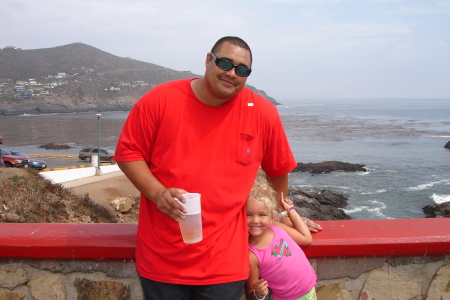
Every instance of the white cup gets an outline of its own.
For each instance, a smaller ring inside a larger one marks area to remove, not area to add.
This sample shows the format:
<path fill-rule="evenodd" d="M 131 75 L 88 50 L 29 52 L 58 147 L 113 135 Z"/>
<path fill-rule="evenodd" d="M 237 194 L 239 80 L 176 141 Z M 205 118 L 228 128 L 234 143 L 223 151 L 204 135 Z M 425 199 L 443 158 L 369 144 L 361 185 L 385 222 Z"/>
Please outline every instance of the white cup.
<path fill-rule="evenodd" d="M 186 208 L 187 212 L 185 215 L 185 219 L 180 219 L 179 224 L 182 236 L 184 243 L 189 244 L 198 242 L 202 240 L 202 231 L 201 208 L 201 195 L 198 193 L 188 193 L 182 195 L 186 199 L 186 203 L 178 202 Z"/>

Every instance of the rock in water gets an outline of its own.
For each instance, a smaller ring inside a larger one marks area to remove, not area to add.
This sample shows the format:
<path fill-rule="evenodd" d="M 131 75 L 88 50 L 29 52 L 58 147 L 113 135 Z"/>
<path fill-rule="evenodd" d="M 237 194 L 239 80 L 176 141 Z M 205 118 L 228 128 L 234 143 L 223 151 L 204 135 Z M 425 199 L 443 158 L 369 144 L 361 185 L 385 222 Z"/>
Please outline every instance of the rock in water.
<path fill-rule="evenodd" d="M 334 193 L 328 190 L 323 190 L 313 189 L 309 191 L 304 191 L 298 187 L 289 187 L 288 194 L 288 198 L 292 200 L 297 211 L 303 217 L 305 217 L 315 221 L 336 220 L 347 220 L 352 218 L 344 212 L 341 208 L 346 207 L 348 198 L 341 194 Z"/>
<path fill-rule="evenodd" d="M 427 218 L 437 218 L 441 217 L 450 218 L 450 201 L 442 203 L 435 205 L 428 205 L 423 207 L 422 209 L 424 212 Z"/>
<path fill-rule="evenodd" d="M 337 161 L 326 161 L 319 163 L 298 163 L 296 168 L 291 172 L 309 172 L 313 174 L 317 174 L 328 173 L 335 171 L 355 172 L 359 171 L 366 172 L 367 170 L 365 166 L 361 164 L 354 164 Z"/>

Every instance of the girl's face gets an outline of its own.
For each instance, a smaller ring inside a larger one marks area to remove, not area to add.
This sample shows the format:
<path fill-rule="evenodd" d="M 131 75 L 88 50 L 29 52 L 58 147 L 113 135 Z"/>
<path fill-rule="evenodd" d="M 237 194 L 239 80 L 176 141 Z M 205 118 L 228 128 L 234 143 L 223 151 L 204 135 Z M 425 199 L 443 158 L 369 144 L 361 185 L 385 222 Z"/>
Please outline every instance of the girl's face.
<path fill-rule="evenodd" d="M 267 231 L 272 222 L 272 216 L 267 206 L 263 202 L 252 199 L 248 199 L 246 202 L 246 212 L 248 227 L 248 231 L 251 236 L 256 237 L 260 237 L 264 235 Z"/>

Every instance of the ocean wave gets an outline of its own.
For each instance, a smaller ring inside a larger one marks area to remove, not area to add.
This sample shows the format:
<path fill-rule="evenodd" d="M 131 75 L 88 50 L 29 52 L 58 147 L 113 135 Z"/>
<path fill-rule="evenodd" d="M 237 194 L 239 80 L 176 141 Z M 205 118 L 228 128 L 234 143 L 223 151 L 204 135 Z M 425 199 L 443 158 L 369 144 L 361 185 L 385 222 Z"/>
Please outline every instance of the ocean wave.
<path fill-rule="evenodd" d="M 414 187 L 408 187 L 407 190 L 414 191 L 419 191 L 431 188 L 432 187 L 435 185 L 442 184 L 450 184 L 450 179 L 441 179 L 443 180 L 435 181 L 418 185 Z"/>
<path fill-rule="evenodd" d="M 60 113 L 56 112 L 57 113 L 37 113 L 39 114 L 25 113 L 17 116 L 20 117 L 43 117 L 51 115 L 62 115 L 60 114 L 66 115 L 73 114 L 77 114 L 77 112 Z"/>
<path fill-rule="evenodd" d="M 369 170 L 367 171 L 357 171 L 356 174 L 360 176 L 365 176 L 370 174 L 372 172 Z"/>
<path fill-rule="evenodd" d="M 351 209 L 343 209 L 344 212 L 350 215 L 355 213 L 359 213 L 363 211 L 366 211 L 370 213 L 375 217 L 377 217 L 383 219 L 393 219 L 391 218 L 386 216 L 383 212 L 383 210 L 385 210 L 387 206 L 382 202 L 375 200 L 373 200 L 369 202 L 373 205 L 368 206 L 366 205 L 355 207 Z"/>
<path fill-rule="evenodd" d="M 360 194 L 365 195 L 370 195 L 379 194 L 387 192 L 387 190 L 385 189 L 378 189 L 380 190 L 376 190 L 371 192 L 363 192 Z"/>
<path fill-rule="evenodd" d="M 367 210 L 368 208 L 368 206 L 358 206 L 360 207 L 356 207 L 351 209 L 343 209 L 344 212 L 348 214 L 350 214 L 360 212 L 364 210 Z"/>
<path fill-rule="evenodd" d="M 441 204 L 445 202 L 449 202 L 450 200 L 450 195 L 445 195 L 433 194 L 432 197 L 431 197 L 436 204 Z"/>
<path fill-rule="evenodd" d="M 360 190 L 360 187 L 356 186 L 351 186 L 333 185 L 328 185 L 323 188 L 324 189 L 325 189 L 337 192 L 358 192 L 359 194 Z"/>
<path fill-rule="evenodd" d="M 373 213 L 375 215 L 381 218 L 386 219 L 391 219 L 384 215 L 382 211 L 386 209 L 386 207 L 387 207 L 385 203 L 374 200 L 372 200 L 371 203 L 375 205 L 379 205 L 379 207 L 371 208 L 368 209 L 368 211 Z"/>

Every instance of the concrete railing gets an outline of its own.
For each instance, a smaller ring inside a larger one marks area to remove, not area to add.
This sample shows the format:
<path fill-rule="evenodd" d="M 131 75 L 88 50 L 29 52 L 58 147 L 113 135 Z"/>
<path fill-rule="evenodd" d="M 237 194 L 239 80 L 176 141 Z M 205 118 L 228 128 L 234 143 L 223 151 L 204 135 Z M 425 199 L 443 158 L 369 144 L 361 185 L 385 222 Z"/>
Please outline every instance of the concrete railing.
<path fill-rule="evenodd" d="M 96 175 L 96 167 L 85 167 L 81 168 L 72 169 L 68 168 L 58 168 L 58 170 L 41 172 L 39 174 L 46 179 L 47 179 L 54 183 L 61 183 L 74 180 L 83 178 L 92 177 Z M 118 165 L 107 165 L 103 164 L 100 168 L 103 174 L 119 171 Z"/>
<path fill-rule="evenodd" d="M 432 300 L 450 299 L 450 219 L 435 219 L 333 221 L 319 222 L 324 230 L 313 235 L 314 240 L 313 245 L 303 248 L 318 276 L 318 299 L 425 299 Z M 69 299 L 143 299 L 141 288 L 134 268 L 134 255 L 137 224 L 17 224 L 1 223 L 0 228 L 0 299 Z"/>

